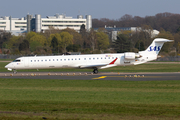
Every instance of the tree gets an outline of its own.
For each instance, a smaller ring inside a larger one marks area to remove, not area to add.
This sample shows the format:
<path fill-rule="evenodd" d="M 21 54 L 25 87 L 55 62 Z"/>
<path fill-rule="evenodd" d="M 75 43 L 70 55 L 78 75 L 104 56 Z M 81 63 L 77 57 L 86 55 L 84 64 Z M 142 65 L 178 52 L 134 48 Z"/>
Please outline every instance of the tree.
<path fill-rule="evenodd" d="M 0 31 L 0 47 L 1 49 L 4 42 L 8 42 L 12 36 L 10 32 L 2 31 Z"/>
<path fill-rule="evenodd" d="M 30 43 L 30 40 L 32 37 L 37 35 L 38 34 L 32 31 L 28 33 L 27 32 L 25 39 L 29 41 Z"/>
<path fill-rule="evenodd" d="M 86 25 L 82 24 L 80 29 L 80 33 L 82 37 L 83 41 L 82 40 L 82 44 L 83 42 L 82 47 L 85 48 L 89 47 L 88 35 L 86 31 L 85 26 Z"/>
<path fill-rule="evenodd" d="M 73 35 L 73 43 L 78 45 L 83 46 L 83 42 L 82 35 L 80 34 L 76 31 L 73 29 L 67 28 L 60 31 L 63 32 L 67 32 L 72 35 Z M 84 24 L 83 28 L 83 30 L 85 26 Z M 80 32 L 82 30 L 81 28 Z"/>
<path fill-rule="evenodd" d="M 136 48 L 140 51 L 146 50 L 145 49 L 144 42 L 141 41 L 137 41 L 135 45 L 135 49 Z"/>
<path fill-rule="evenodd" d="M 108 48 L 109 44 L 109 39 L 108 35 L 103 32 L 98 32 L 96 33 L 97 39 L 97 45 L 99 50 L 104 50 Z"/>
<path fill-rule="evenodd" d="M 30 42 L 36 41 L 40 43 L 42 47 L 43 46 L 46 44 L 47 44 L 47 40 L 46 39 L 43 35 L 37 34 L 35 35 L 32 37 L 31 37 L 29 42 L 32 43 Z"/>
<path fill-rule="evenodd" d="M 59 52 L 58 49 L 58 41 L 56 37 L 54 36 L 51 42 L 52 52 L 54 53 Z"/>
<path fill-rule="evenodd" d="M 60 47 L 61 47 L 63 52 L 66 52 L 66 47 L 71 44 L 73 44 L 73 40 L 72 42 L 73 38 L 74 37 L 67 32 L 61 32 L 60 34 L 61 38 Z"/>
<path fill-rule="evenodd" d="M 179 32 L 175 34 L 174 35 L 174 42 L 173 46 L 176 48 L 176 52 L 180 52 L 179 49 L 180 51 L 179 47 L 180 39 L 180 32 Z"/>
<path fill-rule="evenodd" d="M 23 42 L 23 37 L 21 36 L 13 36 L 13 38 L 12 36 L 8 42 L 7 40 L 7 48 L 11 50 L 9 51 L 13 51 L 10 53 L 15 54 L 19 54 L 19 44 Z"/>
<path fill-rule="evenodd" d="M 22 51 L 29 51 L 29 42 L 27 40 L 23 40 L 23 42 L 19 44 L 19 49 L 20 53 Z"/>
<path fill-rule="evenodd" d="M 157 38 L 165 38 L 170 40 L 174 40 L 174 38 L 172 34 L 171 33 L 164 30 L 161 30 L 159 36 L 158 34 Z M 166 52 L 166 53 L 170 52 L 170 48 L 173 46 L 173 42 L 169 43 L 164 44 L 160 52 Z"/>
<path fill-rule="evenodd" d="M 122 35 L 124 34 L 120 34 L 117 36 L 117 40 L 115 40 L 115 42 L 113 44 L 114 49 L 118 52 L 117 53 L 129 52 L 130 50 L 130 45 L 131 47 L 130 42 L 127 37 L 128 36 Z"/>
<path fill-rule="evenodd" d="M 97 43 L 96 34 L 94 30 L 95 29 L 91 29 L 89 33 L 88 40 L 92 49 L 93 52 L 95 48 Z"/>
<path fill-rule="evenodd" d="M 48 29 L 44 31 L 43 35 L 47 38 L 50 38 L 48 37 L 52 34 L 55 34 L 60 32 L 60 30 L 55 28 L 52 26 L 48 26 Z"/>
<path fill-rule="evenodd" d="M 48 39 L 47 41 L 49 42 L 47 42 L 50 47 L 51 43 L 51 42 L 54 37 L 56 37 L 58 44 L 59 45 L 61 41 L 61 37 L 59 33 L 54 33 L 56 34 L 51 34 Z M 59 46 L 58 45 L 58 47 L 59 47 Z"/>
<path fill-rule="evenodd" d="M 76 44 L 72 44 L 68 45 L 66 49 L 67 49 L 68 52 L 78 52 L 81 46 Z"/>
<path fill-rule="evenodd" d="M 41 46 L 42 48 L 42 45 L 37 41 L 32 41 L 30 44 L 30 51 L 32 52 L 36 51 L 36 48 Z"/>

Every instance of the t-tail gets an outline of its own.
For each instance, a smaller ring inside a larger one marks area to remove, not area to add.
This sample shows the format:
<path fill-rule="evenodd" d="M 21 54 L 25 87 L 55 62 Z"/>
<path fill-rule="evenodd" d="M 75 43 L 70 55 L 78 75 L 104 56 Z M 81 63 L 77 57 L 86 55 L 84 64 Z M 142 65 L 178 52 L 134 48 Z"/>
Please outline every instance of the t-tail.
<path fill-rule="evenodd" d="M 136 63 L 135 62 L 135 66 L 136 64 L 140 64 L 150 61 L 156 60 L 158 57 L 158 55 L 163 46 L 164 43 L 167 42 L 173 42 L 173 40 L 170 40 L 162 38 L 158 38 L 154 39 L 150 46 L 144 51 L 140 51 L 139 54 L 143 57 L 141 58 L 142 62 Z"/>
<path fill-rule="evenodd" d="M 164 43 L 167 42 L 173 42 L 173 40 L 170 40 L 162 38 L 157 38 L 155 39 L 154 39 L 150 46 L 145 50 L 146 53 L 151 54 L 158 55 L 160 51 L 163 46 Z"/>

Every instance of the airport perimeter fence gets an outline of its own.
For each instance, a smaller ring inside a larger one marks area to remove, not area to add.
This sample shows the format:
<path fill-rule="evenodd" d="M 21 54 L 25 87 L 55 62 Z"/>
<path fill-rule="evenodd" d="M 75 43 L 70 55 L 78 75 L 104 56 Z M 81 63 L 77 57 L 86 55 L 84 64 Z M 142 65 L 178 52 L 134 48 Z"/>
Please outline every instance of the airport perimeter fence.
<path fill-rule="evenodd" d="M 0 54 L 0 59 L 15 59 L 22 56 L 23 55 L 12 55 Z"/>
<path fill-rule="evenodd" d="M 165 57 L 159 58 L 155 61 L 165 61 L 176 62 L 180 62 L 180 56 L 168 56 L 170 57 Z"/>
<path fill-rule="evenodd" d="M 35 56 L 33 55 L 10 55 L 4 54 L 0 54 L 0 59 L 15 59 L 19 57 L 28 56 Z M 37 55 L 40 56 L 44 56 L 42 55 Z M 50 56 L 50 55 L 49 54 L 49 56 Z"/>
<path fill-rule="evenodd" d="M 159 58 L 155 61 L 169 61 L 176 62 L 180 62 L 180 56 L 171 56 L 169 57 L 165 57 Z M 24 55 L 12 55 L 0 54 L 0 59 L 15 59 L 19 57 L 22 57 Z M 38 54 L 38 56 L 39 56 L 39 55 Z"/>

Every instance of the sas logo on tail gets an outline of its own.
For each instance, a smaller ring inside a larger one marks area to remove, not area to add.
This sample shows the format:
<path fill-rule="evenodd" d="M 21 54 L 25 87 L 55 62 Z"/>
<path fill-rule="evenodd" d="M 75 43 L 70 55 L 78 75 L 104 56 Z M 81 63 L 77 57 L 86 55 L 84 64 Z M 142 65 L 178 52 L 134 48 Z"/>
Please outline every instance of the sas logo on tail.
<path fill-rule="evenodd" d="M 160 51 L 161 47 L 162 46 L 150 46 L 149 49 L 149 51 Z"/>

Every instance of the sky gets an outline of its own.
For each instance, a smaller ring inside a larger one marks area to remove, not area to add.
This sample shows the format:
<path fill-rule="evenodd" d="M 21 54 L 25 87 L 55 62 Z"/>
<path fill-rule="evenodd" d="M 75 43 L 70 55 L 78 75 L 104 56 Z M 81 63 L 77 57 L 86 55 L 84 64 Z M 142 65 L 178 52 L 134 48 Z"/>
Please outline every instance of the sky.
<path fill-rule="evenodd" d="M 44 18 L 47 16 L 52 16 L 58 13 L 59 14 L 66 14 L 66 16 L 71 16 L 75 18 L 79 15 L 92 15 L 92 18 L 98 18 L 96 19 L 105 18 L 113 19 L 115 20 L 121 18 L 123 15 L 128 14 L 134 16 L 138 16 L 142 17 L 149 16 L 153 16 L 157 14 L 158 13 L 162 13 L 167 12 L 180 14 L 180 0 L 0 0 L 0 17 L 7 16 L 11 16 L 14 18 L 18 18 L 25 17 L 28 13 L 33 15 L 38 14 L 39 14 Z"/>

